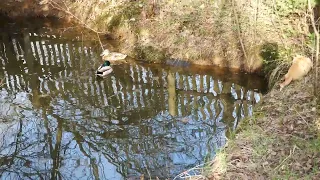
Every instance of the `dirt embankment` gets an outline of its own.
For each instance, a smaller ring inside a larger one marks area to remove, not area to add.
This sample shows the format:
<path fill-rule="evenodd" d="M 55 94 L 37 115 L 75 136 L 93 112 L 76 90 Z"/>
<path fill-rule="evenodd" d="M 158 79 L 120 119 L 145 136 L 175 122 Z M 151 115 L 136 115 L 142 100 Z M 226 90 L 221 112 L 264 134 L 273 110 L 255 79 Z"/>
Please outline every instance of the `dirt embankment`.
<path fill-rule="evenodd" d="M 214 65 L 231 68 L 236 68 L 251 72 L 260 72 L 264 63 L 268 65 L 267 71 L 273 68 L 270 64 L 274 64 L 275 59 L 290 60 L 293 52 L 303 54 L 308 53 L 303 50 L 302 43 L 307 41 L 308 27 L 305 18 L 301 15 L 304 11 L 299 3 L 289 5 L 291 9 L 286 8 L 285 0 L 259 2 L 261 1 L 252 1 L 248 2 L 243 0 L 237 1 L 232 0 L 210 1 L 201 0 L 195 1 L 178 1 L 141 0 L 133 1 L 128 0 L 110 1 L 98 1 L 90 0 L 82 1 L 60 0 L 40 0 L 36 1 L 30 0 L 19 1 L 13 0 L 5 0 L 0 7 L 4 11 L 11 16 L 32 15 L 38 15 L 63 17 L 76 22 L 100 34 L 102 38 L 116 38 L 121 44 L 115 49 L 135 58 L 151 62 L 164 62 L 168 59 L 182 60 L 201 65 Z"/>

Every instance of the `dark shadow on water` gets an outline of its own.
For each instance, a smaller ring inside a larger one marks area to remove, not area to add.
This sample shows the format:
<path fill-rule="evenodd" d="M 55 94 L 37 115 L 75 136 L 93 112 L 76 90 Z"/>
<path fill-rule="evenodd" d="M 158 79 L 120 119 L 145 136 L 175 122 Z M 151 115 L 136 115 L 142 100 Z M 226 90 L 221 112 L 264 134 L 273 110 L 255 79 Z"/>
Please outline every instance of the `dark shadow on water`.
<path fill-rule="evenodd" d="M 224 69 L 193 66 L 178 68 L 163 65 L 145 64 L 139 62 L 112 66 L 114 70 L 107 78 L 100 80 L 95 77 L 94 71 L 98 66 L 100 50 L 92 47 L 90 42 L 69 41 L 56 36 L 30 32 L 26 29 L 18 33 L 0 32 L 0 78 L 5 78 L 5 84 L 0 90 L 0 179 L 117 179 L 137 178 L 143 174 L 147 177 L 172 178 L 181 172 L 204 162 L 210 155 L 214 156 L 215 150 L 225 145 L 227 129 L 235 129 L 239 121 L 244 117 L 251 115 L 254 104 L 260 101 L 261 93 L 265 91 L 266 85 L 262 77 L 240 73 L 228 72 Z"/>

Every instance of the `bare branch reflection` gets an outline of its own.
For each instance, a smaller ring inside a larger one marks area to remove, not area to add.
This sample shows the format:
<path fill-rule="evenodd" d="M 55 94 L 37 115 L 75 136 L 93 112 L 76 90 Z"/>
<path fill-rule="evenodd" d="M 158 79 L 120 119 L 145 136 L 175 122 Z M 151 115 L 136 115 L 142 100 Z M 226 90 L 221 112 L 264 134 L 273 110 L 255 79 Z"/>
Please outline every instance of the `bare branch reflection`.
<path fill-rule="evenodd" d="M 260 100 L 260 92 L 264 87 L 251 82 L 262 80 L 248 75 L 237 74 L 242 78 L 233 78 L 231 74 L 223 75 L 216 69 L 199 69 L 195 67 L 182 69 L 158 65 L 128 64 L 113 67 L 114 71 L 108 78 L 101 80 L 95 78 L 93 69 L 98 61 L 97 50 L 85 43 L 60 39 L 42 32 L 24 32 L 20 34 L 1 34 L 0 52 L 1 66 L 0 75 L 5 81 L 0 92 L 0 178 L 5 179 L 115 179 L 138 177 L 142 175 L 163 178 L 173 177 L 182 171 L 201 163 L 207 158 L 215 155 L 215 151 L 226 143 L 226 136 L 229 128 L 234 129 L 242 118 L 251 114 L 253 105 Z"/>

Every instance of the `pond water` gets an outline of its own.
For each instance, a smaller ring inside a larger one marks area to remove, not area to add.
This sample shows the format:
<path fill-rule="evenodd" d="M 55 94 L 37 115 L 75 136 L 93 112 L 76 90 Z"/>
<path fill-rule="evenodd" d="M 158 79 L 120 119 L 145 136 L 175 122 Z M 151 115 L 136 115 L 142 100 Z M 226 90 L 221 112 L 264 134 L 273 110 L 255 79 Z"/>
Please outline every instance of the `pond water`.
<path fill-rule="evenodd" d="M 225 145 L 228 133 L 234 129 L 242 118 L 251 114 L 253 105 L 260 101 L 261 93 L 266 89 L 264 79 L 256 75 L 249 75 L 241 73 L 234 73 L 218 68 L 207 68 L 194 66 L 176 67 L 161 65 L 151 65 L 135 62 L 119 65 L 113 65 L 114 72 L 105 79 L 97 79 L 93 71 L 99 66 L 101 49 L 88 42 L 68 38 L 48 32 L 47 28 L 26 28 L 9 22 L 1 26 L 0 41 L 0 77 L 4 83 L 0 89 L 0 179 L 138 179 L 142 175 L 161 179 L 174 177 L 186 170 L 200 164 L 213 157 L 216 149 Z"/>

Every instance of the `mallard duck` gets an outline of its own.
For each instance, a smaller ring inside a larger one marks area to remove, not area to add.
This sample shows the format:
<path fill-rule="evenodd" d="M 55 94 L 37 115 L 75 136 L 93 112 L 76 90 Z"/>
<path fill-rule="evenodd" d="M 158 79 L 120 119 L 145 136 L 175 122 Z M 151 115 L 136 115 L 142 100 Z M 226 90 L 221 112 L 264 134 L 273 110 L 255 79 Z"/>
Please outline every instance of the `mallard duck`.
<path fill-rule="evenodd" d="M 102 56 L 102 59 L 105 60 L 111 61 L 122 60 L 126 58 L 127 56 L 127 55 L 120 53 L 115 52 L 111 52 L 107 49 L 105 49 L 101 54 L 100 56 Z"/>
<path fill-rule="evenodd" d="M 96 74 L 97 76 L 101 77 L 105 77 L 113 71 L 112 67 L 109 65 L 112 64 L 108 61 L 106 61 L 97 69 Z"/>

